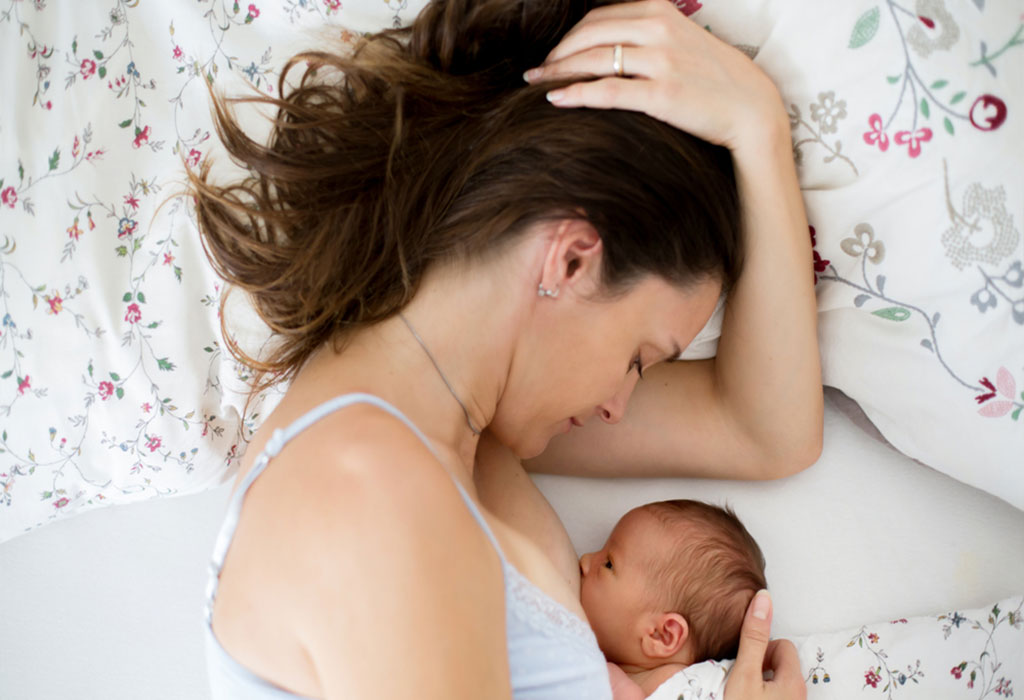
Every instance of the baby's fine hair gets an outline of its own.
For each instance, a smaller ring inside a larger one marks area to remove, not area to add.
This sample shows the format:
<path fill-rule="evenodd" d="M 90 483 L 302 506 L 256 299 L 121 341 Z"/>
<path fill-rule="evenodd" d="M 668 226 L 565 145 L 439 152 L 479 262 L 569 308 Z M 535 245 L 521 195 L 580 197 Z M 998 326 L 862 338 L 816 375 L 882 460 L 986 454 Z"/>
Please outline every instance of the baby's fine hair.
<path fill-rule="evenodd" d="M 687 620 L 695 662 L 736 657 L 744 614 L 756 592 L 766 587 L 765 560 L 758 544 L 729 507 L 720 507 L 693 500 L 670 500 L 642 506 L 678 535 L 671 557 L 654 562 L 654 587 L 668 609 L 681 615 Z"/>

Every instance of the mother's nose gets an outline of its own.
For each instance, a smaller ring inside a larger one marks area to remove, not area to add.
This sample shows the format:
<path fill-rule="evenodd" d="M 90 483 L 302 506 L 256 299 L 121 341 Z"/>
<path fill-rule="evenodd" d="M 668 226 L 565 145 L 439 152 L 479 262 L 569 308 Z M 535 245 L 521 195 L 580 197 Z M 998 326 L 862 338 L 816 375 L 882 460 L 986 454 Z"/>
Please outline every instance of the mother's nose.
<path fill-rule="evenodd" d="M 597 413 L 604 422 L 611 424 L 618 423 L 624 415 L 628 401 L 636 385 L 638 378 L 635 374 L 631 372 L 615 395 L 597 407 Z"/>
<path fill-rule="evenodd" d="M 586 553 L 580 557 L 579 561 L 581 573 L 584 577 L 588 574 L 590 566 L 591 561 L 593 557 L 593 553 Z"/>

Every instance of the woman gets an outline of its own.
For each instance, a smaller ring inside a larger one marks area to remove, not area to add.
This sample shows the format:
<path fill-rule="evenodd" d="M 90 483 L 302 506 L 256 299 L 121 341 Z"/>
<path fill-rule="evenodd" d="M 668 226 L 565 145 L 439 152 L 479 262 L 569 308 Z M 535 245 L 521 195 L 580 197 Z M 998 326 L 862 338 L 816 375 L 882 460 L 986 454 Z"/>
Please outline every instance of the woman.
<path fill-rule="evenodd" d="M 214 559 L 207 636 L 211 680 L 216 698 L 609 698 L 606 668 L 579 605 L 578 563 L 562 527 L 517 460 L 539 455 L 554 435 L 576 430 L 540 468 L 625 474 L 664 473 L 768 478 L 801 468 L 815 459 L 821 433 L 821 398 L 806 224 L 790 156 L 788 122 L 773 86 L 747 59 L 696 27 L 663 0 L 590 8 L 590 2 L 459 0 L 429 5 L 409 33 L 388 33 L 364 43 L 351 60 L 316 53 L 300 85 L 280 100 L 269 148 L 250 141 L 218 102 L 222 141 L 255 177 L 234 187 L 215 187 L 205 171 L 193 182 L 204 244 L 224 277 L 247 290 L 279 341 L 261 366 L 264 383 L 291 378 L 289 390 L 252 442 Z M 768 641 L 771 601 L 759 595 L 748 612 L 740 655 L 726 690 L 730 698 L 801 698 L 804 689 L 793 645 Z M 678 354 L 705 323 L 724 287 L 732 291 L 718 359 L 653 368 Z M 527 68 L 544 65 L 528 86 L 512 83 Z M 628 416 L 624 408 L 642 373 L 647 377 Z M 605 429 L 577 428 L 596 415 Z M 762 667 L 775 670 L 774 681 L 762 681 Z"/>

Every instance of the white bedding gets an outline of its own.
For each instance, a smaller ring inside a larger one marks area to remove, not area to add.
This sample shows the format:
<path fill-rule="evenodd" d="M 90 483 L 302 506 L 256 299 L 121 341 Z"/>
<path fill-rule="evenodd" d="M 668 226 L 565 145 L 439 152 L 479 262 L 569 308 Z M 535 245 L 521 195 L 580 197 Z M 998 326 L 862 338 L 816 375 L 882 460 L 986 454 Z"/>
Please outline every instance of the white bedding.
<path fill-rule="evenodd" d="M 730 502 L 761 543 L 776 604 L 775 631 L 781 635 L 803 635 L 844 629 L 878 621 L 981 607 L 1024 591 L 1024 511 L 914 462 L 870 435 L 845 397 L 830 391 L 827 399 L 824 455 L 815 467 L 785 481 L 756 484 L 687 480 L 587 480 L 545 476 L 537 479 L 565 521 L 579 552 L 598 547 L 617 518 L 630 507 L 650 500 L 680 496 Z M 0 545 L 0 590 L 5 595 L 0 628 L 0 696 L 6 700 L 200 700 L 207 697 L 202 655 L 201 612 L 207 560 L 229 491 L 223 487 L 202 494 L 109 508 L 40 529 Z"/>

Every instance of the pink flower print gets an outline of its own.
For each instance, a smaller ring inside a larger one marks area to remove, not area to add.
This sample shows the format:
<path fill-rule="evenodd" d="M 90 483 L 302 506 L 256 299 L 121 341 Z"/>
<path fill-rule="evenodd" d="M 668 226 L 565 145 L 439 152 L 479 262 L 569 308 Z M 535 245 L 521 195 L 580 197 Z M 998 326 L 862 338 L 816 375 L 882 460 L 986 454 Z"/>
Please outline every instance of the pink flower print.
<path fill-rule="evenodd" d="M 72 150 L 72 154 L 73 158 L 77 158 L 80 152 L 80 141 L 78 136 L 76 135 L 73 143 Z"/>
<path fill-rule="evenodd" d="M 149 413 L 152 409 L 151 405 L 147 402 L 142 404 L 141 409 L 144 413 Z"/>
<path fill-rule="evenodd" d="M 959 665 L 953 667 L 950 672 L 957 680 L 961 679 L 963 671 L 966 667 L 966 663 L 964 662 Z"/>
<path fill-rule="evenodd" d="M 1005 697 L 1013 697 L 1013 691 L 1011 687 L 1011 680 L 1004 678 L 1000 678 L 995 689 L 995 694 L 1002 695 Z"/>
<path fill-rule="evenodd" d="M 62 309 L 62 304 L 63 300 L 55 290 L 52 297 L 46 295 L 44 298 L 50 307 L 47 313 L 57 315 Z"/>
<path fill-rule="evenodd" d="M 260 12 L 255 4 L 249 4 L 248 8 L 248 12 L 244 20 L 245 24 L 251 23 L 255 19 L 259 17 Z"/>
<path fill-rule="evenodd" d="M 677 8 L 687 16 L 691 15 L 702 9 L 702 3 L 698 0 L 673 0 L 673 1 Z"/>
<path fill-rule="evenodd" d="M 157 436 L 149 436 L 147 440 L 146 446 L 151 452 L 155 452 L 161 445 L 161 438 Z"/>
<path fill-rule="evenodd" d="M 118 238 L 121 239 L 127 236 L 131 236 L 135 231 L 137 227 L 137 221 L 123 216 L 119 221 L 118 230 Z"/>
<path fill-rule="evenodd" d="M 980 408 L 978 413 L 984 417 L 998 418 L 1008 414 L 1013 407 L 1016 390 L 1016 383 L 1013 377 L 1005 367 L 1000 367 L 998 371 L 995 385 L 985 376 L 979 381 L 989 392 L 974 397 L 977 403 L 981 404 L 995 398 L 998 394 L 1008 400 L 996 400 Z"/>
<path fill-rule="evenodd" d="M 887 150 L 889 146 L 889 139 L 883 129 L 882 117 L 876 113 L 869 116 L 869 124 L 872 130 L 864 133 L 863 136 L 864 141 L 869 145 L 877 144 L 879 149 L 883 152 Z"/>
<path fill-rule="evenodd" d="M 865 685 L 870 685 L 874 688 L 876 688 L 882 677 L 877 673 L 875 669 L 869 669 L 865 674 Z"/>
<path fill-rule="evenodd" d="M 919 156 L 921 152 L 921 143 L 927 142 L 931 140 L 933 133 L 929 128 L 924 127 L 911 134 L 911 131 L 901 131 L 896 133 L 894 142 L 898 145 L 909 144 L 908 152 L 911 158 L 915 158 Z"/>
<path fill-rule="evenodd" d="M 139 200 L 135 197 L 130 194 L 124 196 L 124 200 L 126 205 L 132 207 L 133 211 L 138 209 L 139 205 Z"/>
<path fill-rule="evenodd" d="M 76 217 L 72 225 L 66 229 L 70 239 L 77 241 L 83 233 L 78 224 L 78 218 Z"/>
<path fill-rule="evenodd" d="M 50 101 L 48 100 L 45 104 L 45 108 L 48 110 L 52 110 L 52 101 Z"/>
<path fill-rule="evenodd" d="M 172 54 L 173 58 L 177 60 L 181 60 L 183 56 L 183 52 L 179 45 L 175 45 Z"/>
<path fill-rule="evenodd" d="M 17 194 L 13 186 L 9 186 L 0 191 L 0 202 L 12 209 L 14 208 L 18 198 Z"/>
<path fill-rule="evenodd" d="M 89 230 L 94 230 L 95 228 L 95 224 L 91 216 L 91 212 L 87 212 L 87 218 L 88 222 Z"/>
<path fill-rule="evenodd" d="M 137 324 L 141 319 L 141 311 L 137 303 L 131 303 L 127 308 L 124 320 L 131 324 Z"/>
<path fill-rule="evenodd" d="M 96 62 L 87 58 L 82 60 L 80 70 L 83 79 L 87 79 L 96 72 Z"/>
<path fill-rule="evenodd" d="M 167 252 L 164 255 L 163 265 L 171 265 L 175 258 L 171 253 Z"/>
<path fill-rule="evenodd" d="M 991 131 L 997 129 L 1005 122 L 1008 111 L 1005 102 L 1001 99 L 992 95 L 986 94 L 977 98 L 970 110 L 969 115 L 972 125 L 983 131 Z M 995 108 L 995 113 L 990 115 L 986 113 L 988 108 Z"/>
<path fill-rule="evenodd" d="M 133 141 L 133 148 L 140 148 L 144 144 L 148 143 L 150 135 L 150 127 L 148 125 L 142 129 L 137 131 L 136 135 Z"/>
<path fill-rule="evenodd" d="M 53 503 L 54 507 L 59 509 L 65 506 L 71 501 L 66 497 L 62 497 Z"/>
<path fill-rule="evenodd" d="M 18 383 L 18 391 L 19 395 L 23 395 L 26 390 L 31 388 L 30 381 L 30 377 L 31 376 L 27 375 L 23 378 L 19 378 Z"/>
<path fill-rule="evenodd" d="M 191 149 L 186 159 L 186 163 L 187 163 L 189 167 L 193 167 L 197 166 L 200 160 L 201 156 L 201 152 L 196 149 Z"/>
<path fill-rule="evenodd" d="M 875 633 L 870 633 L 868 637 L 870 643 L 878 643 L 879 639 L 879 636 Z"/>
<path fill-rule="evenodd" d="M 324 0 L 324 5 L 326 6 L 328 13 L 340 10 L 342 6 L 341 0 Z"/>
<path fill-rule="evenodd" d="M 109 381 L 101 381 L 98 387 L 98 393 L 102 400 L 107 400 L 114 392 L 114 385 Z"/>

